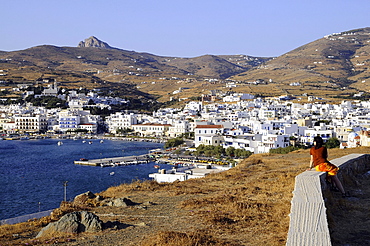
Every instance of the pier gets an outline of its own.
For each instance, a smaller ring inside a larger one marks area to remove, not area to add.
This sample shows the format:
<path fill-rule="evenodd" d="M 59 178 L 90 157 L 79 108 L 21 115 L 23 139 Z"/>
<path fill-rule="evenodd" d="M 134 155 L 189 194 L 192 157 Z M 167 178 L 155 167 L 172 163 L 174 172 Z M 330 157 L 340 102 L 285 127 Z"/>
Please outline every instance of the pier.
<path fill-rule="evenodd" d="M 155 161 L 155 159 L 150 157 L 147 155 L 141 155 L 137 156 L 117 157 L 103 158 L 88 160 L 83 158 L 74 162 L 74 164 L 80 165 L 97 166 L 105 167 L 114 166 L 122 166 L 133 165 L 149 163 L 150 162 Z"/>

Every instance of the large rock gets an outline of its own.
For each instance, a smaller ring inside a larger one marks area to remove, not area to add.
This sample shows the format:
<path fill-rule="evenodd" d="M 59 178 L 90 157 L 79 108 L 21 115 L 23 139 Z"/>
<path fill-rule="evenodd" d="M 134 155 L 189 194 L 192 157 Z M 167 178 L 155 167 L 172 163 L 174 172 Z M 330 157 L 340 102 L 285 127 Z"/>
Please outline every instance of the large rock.
<path fill-rule="evenodd" d="M 75 234 L 83 232 L 100 232 L 103 228 L 103 222 L 99 218 L 99 217 L 94 214 L 90 212 L 84 211 L 74 212 L 64 215 L 59 221 L 55 222 L 49 224 L 45 227 L 38 233 L 37 237 L 48 237 L 56 235 L 63 233 Z"/>
<path fill-rule="evenodd" d="M 74 202 L 77 203 L 83 203 L 87 201 L 88 199 L 92 199 L 96 198 L 95 194 L 94 194 L 90 191 L 88 191 L 86 192 L 76 196 L 74 199 Z"/>
<path fill-rule="evenodd" d="M 113 49 L 113 47 L 109 46 L 109 44 L 100 40 L 97 38 L 93 36 L 92 36 L 82 41 L 78 44 L 78 47 L 93 47 L 109 49 Z"/>

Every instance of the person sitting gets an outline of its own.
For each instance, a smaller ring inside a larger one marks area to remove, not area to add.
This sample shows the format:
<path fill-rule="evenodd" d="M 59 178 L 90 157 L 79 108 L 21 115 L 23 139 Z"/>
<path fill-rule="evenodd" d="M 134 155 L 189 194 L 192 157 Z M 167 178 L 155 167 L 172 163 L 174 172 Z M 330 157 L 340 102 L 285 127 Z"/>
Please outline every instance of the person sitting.
<path fill-rule="evenodd" d="M 316 171 L 324 172 L 328 173 L 327 174 L 328 179 L 332 181 L 342 194 L 343 198 L 347 196 L 342 184 L 336 175 L 339 169 L 338 167 L 331 163 L 327 160 L 328 156 L 328 152 L 326 147 L 322 145 L 324 145 L 323 139 L 319 136 L 315 136 L 317 137 L 314 137 L 314 145 L 310 150 L 311 159 L 310 162 L 310 166 L 308 170 L 310 170 L 314 167 Z"/>

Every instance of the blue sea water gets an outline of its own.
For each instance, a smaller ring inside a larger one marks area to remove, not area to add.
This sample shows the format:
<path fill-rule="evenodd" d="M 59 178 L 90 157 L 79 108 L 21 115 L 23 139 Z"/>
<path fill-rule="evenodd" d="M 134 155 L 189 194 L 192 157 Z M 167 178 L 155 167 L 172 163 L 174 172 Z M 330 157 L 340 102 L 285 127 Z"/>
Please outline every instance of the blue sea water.
<path fill-rule="evenodd" d="M 146 154 L 152 149 L 162 148 L 164 144 L 145 142 L 131 142 L 116 140 L 106 140 L 102 143 L 98 140 L 92 140 L 93 144 L 84 143 L 80 140 L 62 140 L 63 145 L 58 146 L 58 140 L 52 139 L 44 139 L 40 140 L 12 141 L 6 140 L 0 141 L 0 219 L 10 218 L 23 215 L 51 209 L 58 207 L 64 198 L 64 182 L 67 181 L 67 200 L 71 200 L 77 195 L 89 191 L 95 193 L 103 191 L 109 187 L 118 185 L 122 183 L 129 183 L 137 179 L 149 179 L 148 174 L 158 171 L 154 167 L 154 163 L 127 166 L 107 167 L 83 166 L 74 164 L 74 160 L 82 158 L 93 159 Z M 168 168 L 168 164 L 161 167 Z"/>

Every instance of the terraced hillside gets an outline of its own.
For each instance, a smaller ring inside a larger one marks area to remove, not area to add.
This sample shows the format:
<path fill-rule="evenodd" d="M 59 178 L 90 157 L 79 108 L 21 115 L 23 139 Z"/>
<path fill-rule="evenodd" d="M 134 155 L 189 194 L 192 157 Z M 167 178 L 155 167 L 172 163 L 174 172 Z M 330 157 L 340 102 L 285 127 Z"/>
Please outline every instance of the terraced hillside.
<path fill-rule="evenodd" d="M 232 77 L 234 79 L 244 81 L 253 81 L 260 80 L 279 85 L 290 89 L 294 86 L 306 88 L 306 90 L 313 89 L 320 87 L 340 90 L 346 87 L 353 87 L 358 90 L 367 91 L 370 89 L 370 76 L 369 72 L 370 50 L 370 28 L 363 28 L 361 29 L 353 30 L 329 35 L 293 50 L 283 55 L 269 61 L 251 70 Z"/>

